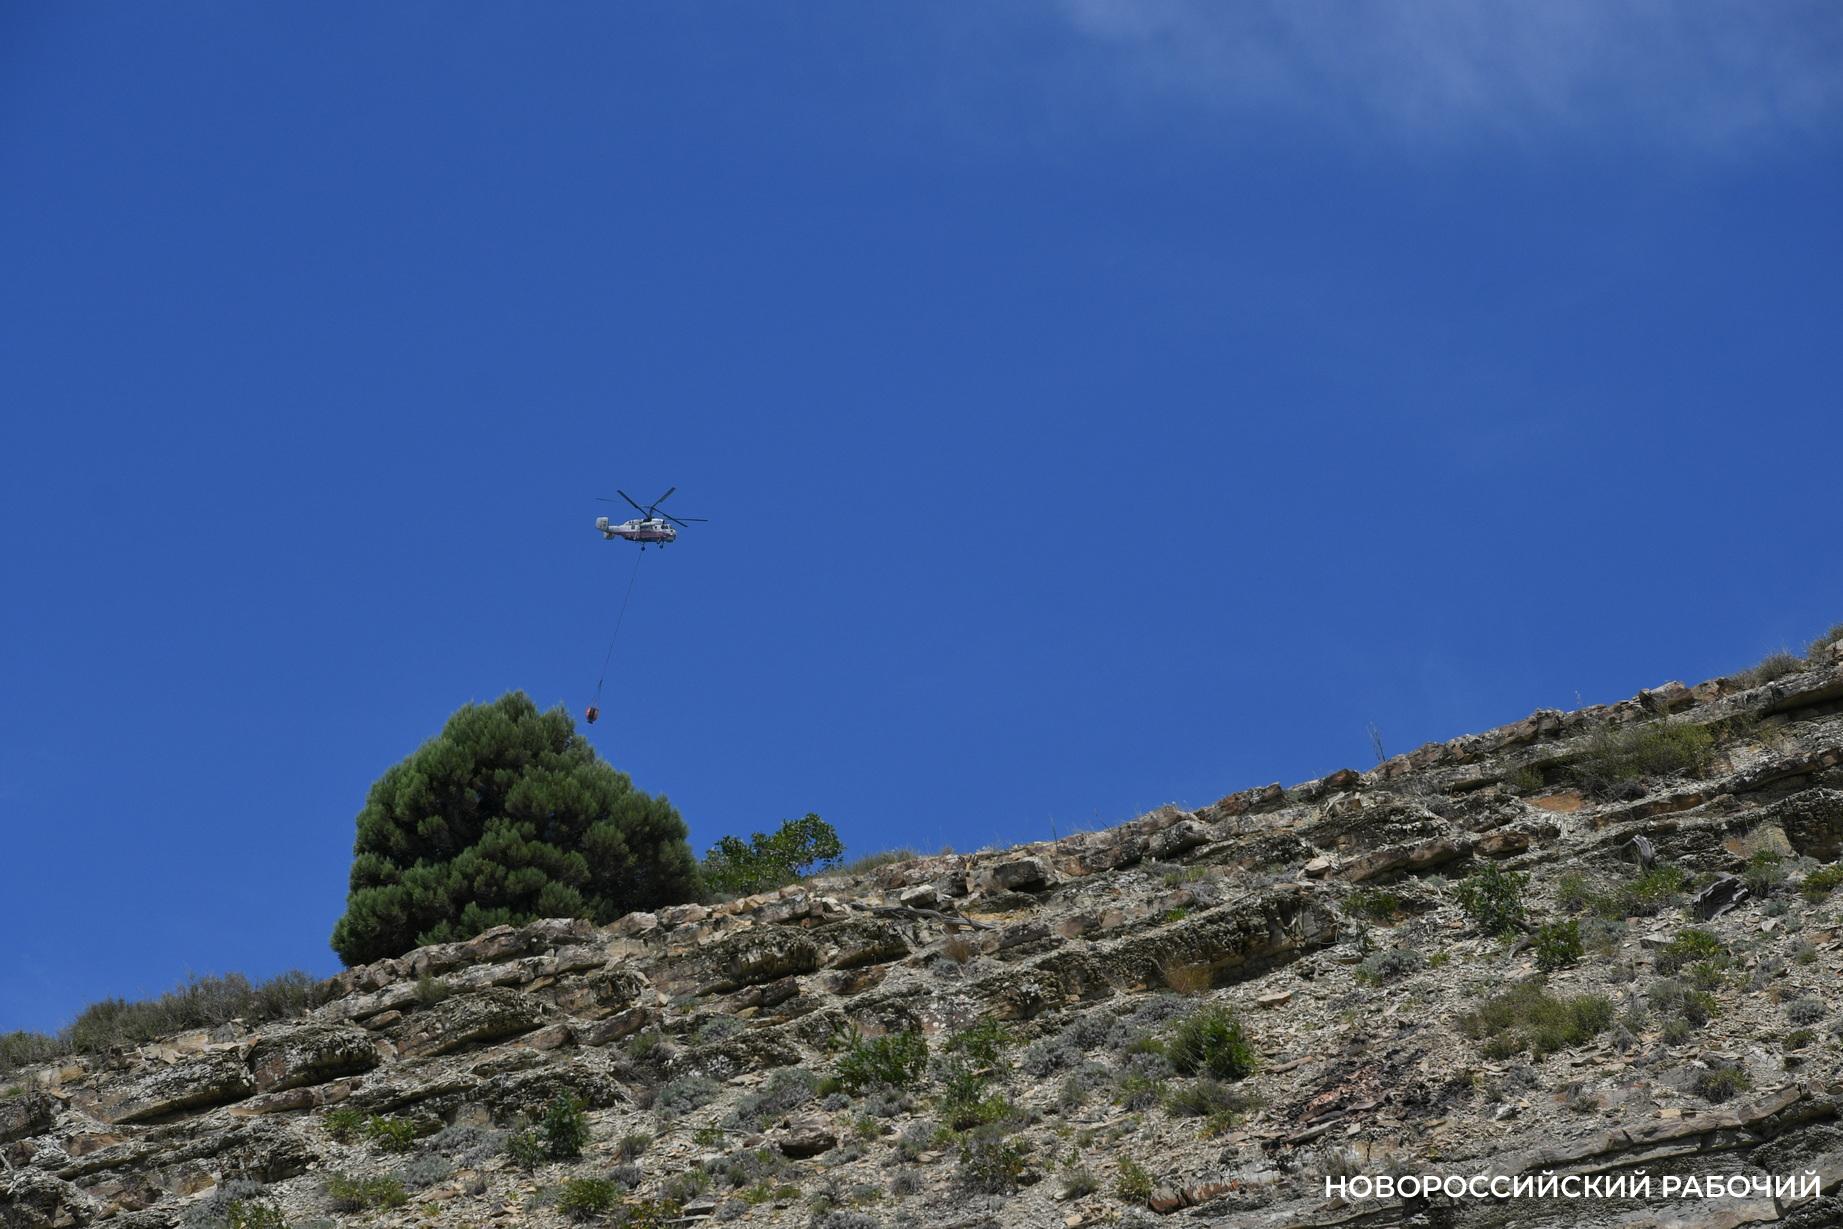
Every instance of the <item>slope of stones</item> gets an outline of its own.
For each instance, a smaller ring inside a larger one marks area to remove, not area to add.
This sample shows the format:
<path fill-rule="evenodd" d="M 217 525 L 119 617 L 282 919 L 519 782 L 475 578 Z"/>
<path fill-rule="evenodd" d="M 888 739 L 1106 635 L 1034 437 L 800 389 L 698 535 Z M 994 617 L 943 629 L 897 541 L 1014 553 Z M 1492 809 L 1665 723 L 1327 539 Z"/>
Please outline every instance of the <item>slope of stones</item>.
<path fill-rule="evenodd" d="M 1531 872 L 1537 912 L 1553 912 L 1553 882 L 1563 869 L 1614 882 L 1629 875 L 1635 836 L 1687 872 L 1734 873 L 1763 841 L 1812 867 L 1843 849 L 1843 660 L 1760 687 L 1733 680 L 1659 687 L 1617 705 L 1554 712 L 1294 786 L 1241 790 L 1193 813 L 1168 807 L 1113 829 L 1000 851 L 922 858 L 715 906 L 683 905 L 611 923 L 550 920 L 347 970 L 307 1018 L 250 1028 L 235 1024 L 17 1074 L 0 1094 L 0 1226 L 207 1224 L 212 1194 L 233 1182 L 257 1182 L 296 1225 L 338 1219 L 322 1193 L 327 1173 L 390 1173 L 399 1162 L 328 1134 L 328 1108 L 491 1130 L 571 1093 L 591 1107 L 596 1139 L 582 1164 L 529 1174 L 492 1155 L 468 1157 L 417 1193 L 426 1224 L 562 1223 L 543 1193 L 564 1177 L 607 1173 L 614 1140 L 640 1130 L 658 1138 L 639 1166 L 637 1199 L 743 1148 L 794 1159 L 774 1197 L 747 1204 L 716 1189 L 681 1206 L 680 1218 L 806 1225 L 815 1190 L 868 1225 L 1079 1225 L 1182 1209 L 1220 1223 L 1291 1226 L 1399 1223 L 1399 1207 L 1326 1199 L 1326 1173 L 1670 1170 L 1820 1175 L 1824 1195 L 1798 1202 L 1531 1204 L 1459 1199 L 1436 1210 L 1446 1225 L 1627 1224 L 1839 1224 L 1838 903 L 1786 910 L 1755 899 L 1711 922 L 1753 977 L 1687 1046 L 1645 1031 L 1531 1061 L 1485 1059 L 1454 1022 L 1481 995 L 1534 972 L 1528 952 L 1469 932 L 1443 878 L 1487 862 Z M 967 1189 L 948 1140 L 897 1150 L 935 1125 L 927 1092 L 875 1106 L 814 1099 L 764 1126 L 734 1127 L 736 1106 L 784 1067 L 830 1072 L 838 1036 L 919 1030 L 937 1047 L 982 1018 L 1004 1021 L 1020 1045 L 1009 1086 L 1033 1163 L 1020 1190 L 998 1196 Z M 1200 1001 L 1231 1004 L 1250 1025 L 1263 1061 L 1242 1087 L 1250 1104 L 1226 1133 L 1206 1135 L 1196 1121 L 1116 1104 L 1103 1085 L 1127 1065 L 1122 1039 L 1153 1034 Z M 1567 784 L 1598 730 L 1663 719 L 1701 723 L 1717 735 L 1716 755 L 1702 775 L 1655 781 L 1616 803 L 1589 799 Z M 1550 980 L 1635 1002 L 1659 945 L 1690 918 L 1631 918 L 1609 950 Z M 1749 1095 L 1717 1107 L 1683 1093 L 1680 1073 L 1734 1063 L 1750 1075 Z M 1383 987 L 1354 976 L 1365 951 L 1408 947 L 1439 963 Z M 1783 1046 L 1783 1003 L 1816 997 L 1827 1009 L 1814 1045 Z M 1136 1211 L 1110 1192 L 1123 1158 L 1137 1158 L 1158 1184 Z M 1352 915 L 1352 891 L 1387 883 L 1400 913 L 1379 924 Z M 716 1082 L 716 1100 L 672 1112 L 659 1091 L 684 1080 Z M 1102 1189 L 1064 1198 L 1059 1170 L 1092 1169 Z M 1063 1083 L 1081 1071 L 1104 1088 L 1072 1104 Z M 912 1180 L 889 1193 L 901 1156 L 914 1159 Z"/>

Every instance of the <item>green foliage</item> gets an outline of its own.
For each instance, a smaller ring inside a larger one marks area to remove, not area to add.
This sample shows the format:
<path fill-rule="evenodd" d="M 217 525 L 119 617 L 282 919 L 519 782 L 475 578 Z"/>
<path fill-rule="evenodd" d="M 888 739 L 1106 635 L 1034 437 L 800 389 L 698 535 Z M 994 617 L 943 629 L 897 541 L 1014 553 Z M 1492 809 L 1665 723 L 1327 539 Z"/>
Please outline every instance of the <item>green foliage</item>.
<path fill-rule="evenodd" d="M 668 803 L 635 790 L 626 776 L 600 760 L 561 707 L 542 714 L 525 694 L 513 692 L 488 705 L 465 705 L 448 720 L 441 733 L 377 780 L 358 819 L 347 909 L 333 931 L 332 946 L 347 965 L 398 955 L 420 944 L 465 939 L 498 924 L 521 924 L 542 917 L 585 917 L 604 924 L 632 910 L 689 900 L 697 893 L 696 869 L 682 820 Z"/>
<path fill-rule="evenodd" d="M 1254 1071 L 1256 1056 L 1252 1042 L 1240 1021 L 1225 1007 L 1212 1005 L 1200 1009 L 1178 1023 L 1165 1046 L 1165 1055 L 1174 1069 L 1184 1075 L 1207 1074 L 1221 1080 L 1238 1079 Z"/>
<path fill-rule="evenodd" d="M 1610 1026 L 1614 1017 L 1613 1003 L 1602 995 L 1590 994 L 1563 998 L 1549 994 L 1538 979 L 1518 984 L 1459 1017 L 1459 1029 L 1469 1037 L 1486 1042 L 1486 1055 L 1501 1058 L 1527 1050 L 1536 1058 L 1584 1043 Z"/>
<path fill-rule="evenodd" d="M 99 1053 L 189 1029 L 215 1027 L 236 1018 L 255 1023 L 291 1018 L 303 1014 L 325 1001 L 326 983 L 301 971 L 289 971 L 256 985 L 240 974 L 192 977 L 185 984 L 154 999 L 135 1001 L 112 998 L 89 1005 L 57 1036 L 23 1032 L 0 1035 L 0 1073 L 31 1063 L 42 1062 L 69 1053 Z"/>
<path fill-rule="evenodd" d="M 21 1068 L 49 1061 L 68 1052 L 68 1047 L 56 1037 L 31 1031 L 15 1031 L 0 1034 L 0 1076 Z"/>
<path fill-rule="evenodd" d="M 322 1118 L 322 1125 L 329 1136 L 337 1142 L 349 1143 L 353 1141 L 365 1122 L 365 1116 L 357 1110 L 346 1106 L 328 1111 Z"/>
<path fill-rule="evenodd" d="M 1763 899 L 1771 895 L 1788 876 L 1781 853 L 1771 849 L 1758 849 L 1748 859 L 1742 876 L 1751 895 L 1758 899 Z"/>
<path fill-rule="evenodd" d="M 258 1200 L 238 1198 L 228 1201 L 223 1208 L 225 1229 L 286 1229 L 286 1222 L 280 1210 L 273 1205 Z"/>
<path fill-rule="evenodd" d="M 520 1169 L 533 1170 L 549 1161 L 548 1148 L 541 1134 L 532 1128 L 513 1133 L 507 1140 L 507 1154 Z"/>
<path fill-rule="evenodd" d="M 1381 889 L 1358 889 L 1350 894 L 1344 902 L 1344 908 L 1353 915 L 1380 923 L 1390 921 L 1403 911 L 1403 902 L 1397 894 Z"/>
<path fill-rule="evenodd" d="M 1744 671 L 1738 676 L 1745 686 L 1752 687 L 1760 686 L 1786 676 L 1800 672 L 1807 668 L 1805 660 L 1786 651 L 1780 651 L 1769 655 L 1754 666 Z"/>
<path fill-rule="evenodd" d="M 1004 1052 L 1015 1043 L 1015 1037 L 1000 1021 L 988 1017 L 954 1035 L 946 1047 L 949 1052 L 965 1054 L 972 1062 L 989 1067 L 998 1066 L 1003 1060 Z"/>
<path fill-rule="evenodd" d="M 1230 1086 L 1217 1080 L 1206 1077 L 1181 1084 L 1167 1093 L 1164 1108 L 1174 1117 L 1204 1118 L 1225 1126 L 1233 1116 L 1247 1105 L 1247 1101 Z"/>
<path fill-rule="evenodd" d="M 974 1190 L 994 1194 L 1014 1192 L 1031 1178 L 1029 1146 L 1025 1141 L 1009 1137 L 997 1127 L 984 1127 L 968 1133 L 961 1143 L 956 1175 L 962 1185 Z"/>
<path fill-rule="evenodd" d="M 1718 1065 L 1700 1071 L 1692 1078 L 1691 1087 L 1696 1094 L 1711 1102 L 1724 1102 L 1752 1087 L 1752 1082 L 1745 1070 L 1736 1066 Z"/>
<path fill-rule="evenodd" d="M 785 820 L 774 834 L 753 833 L 747 843 L 734 836 L 725 836 L 709 850 L 699 871 L 707 893 L 721 896 L 745 896 L 785 886 L 806 875 L 821 873 L 837 863 L 844 850 L 836 831 L 816 814 L 810 813 L 799 820 Z"/>
<path fill-rule="evenodd" d="M 1668 944 L 1657 951 L 1655 961 L 1657 971 L 1661 974 L 1673 974 L 1694 963 L 1704 961 L 1726 962 L 1729 954 L 1720 939 L 1710 932 L 1693 927 L 1679 932 Z"/>
<path fill-rule="evenodd" d="M 335 1173 L 327 1176 L 324 1181 L 325 1191 L 334 1209 L 340 1211 L 356 1211 L 378 1208 L 396 1208 L 407 1204 L 409 1197 L 400 1181 L 389 1177 L 373 1177 L 365 1178 Z"/>
<path fill-rule="evenodd" d="M 963 1060 L 955 1060 L 945 1066 L 939 1105 L 942 1118 L 953 1130 L 964 1130 L 1004 1120 L 1017 1112 L 1016 1107 L 1006 1096 L 989 1093 L 989 1083 L 983 1074 Z"/>
<path fill-rule="evenodd" d="M 418 1124 L 410 1119 L 373 1116 L 364 1121 L 362 1133 L 366 1141 L 378 1151 L 388 1153 L 403 1153 L 411 1150 L 419 1133 Z"/>
<path fill-rule="evenodd" d="M 1556 904 L 1564 913 L 1578 913 L 1588 909 L 1598 898 L 1586 875 L 1578 871 L 1569 871 L 1562 874 L 1556 881 Z"/>
<path fill-rule="evenodd" d="M 1541 926 L 1536 933 L 1533 945 L 1537 967 L 1544 971 L 1551 971 L 1578 963 L 1584 953 L 1579 921 L 1574 918 Z"/>
<path fill-rule="evenodd" d="M 1122 1200 L 1130 1203 L 1143 1205 L 1148 1203 L 1154 1191 L 1154 1184 L 1148 1172 L 1131 1157 L 1121 1156 L 1117 1163 L 1116 1195 Z"/>
<path fill-rule="evenodd" d="M 1807 875 L 1801 884 L 1799 890 L 1806 900 L 1812 903 L 1821 902 L 1839 887 L 1843 885 L 1843 863 L 1825 866 Z"/>
<path fill-rule="evenodd" d="M 1598 915 L 1611 920 L 1631 916 L 1653 916 L 1676 904 L 1688 883 L 1688 876 L 1681 868 L 1662 864 L 1620 885 L 1614 892 L 1594 898 L 1592 909 Z"/>
<path fill-rule="evenodd" d="M 587 1113 L 581 1100 L 571 1095 L 564 1094 L 552 1099 L 539 1126 L 548 1156 L 555 1161 L 579 1158 L 589 1138 L 590 1130 Z"/>
<path fill-rule="evenodd" d="M 620 1188 L 613 1182 L 601 1179 L 576 1179 L 565 1182 L 556 1204 L 558 1211 L 574 1220 L 585 1220 L 605 1214 L 611 1210 L 619 1198 Z"/>
<path fill-rule="evenodd" d="M 879 1085 L 897 1088 L 909 1088 L 921 1078 L 926 1066 L 928 1046 L 920 1032 L 903 1032 L 866 1039 L 854 1032 L 850 1044 L 837 1063 L 836 1077 L 843 1090 L 854 1092 Z"/>
<path fill-rule="evenodd" d="M 1635 725 L 1600 727 L 1590 738 L 1588 748 L 1573 767 L 1578 781 L 1588 793 L 1608 797 L 1643 779 L 1702 769 L 1706 764 L 1715 739 L 1706 727 L 1685 722 L 1653 721 Z"/>
<path fill-rule="evenodd" d="M 1670 1024 L 1680 1022 L 1684 1027 L 1684 1035 L 1691 1028 L 1701 1028 L 1716 1012 L 1718 1005 L 1713 995 L 1706 991 L 1692 988 L 1677 980 L 1668 978 L 1656 981 L 1648 988 L 1646 997 L 1651 1011 L 1666 1023 L 1666 1029 Z"/>
<path fill-rule="evenodd" d="M 1504 871 L 1495 864 L 1487 863 L 1458 884 L 1454 890 L 1460 908 L 1481 932 L 1492 935 L 1514 933 L 1526 915 L 1522 898 L 1528 876 L 1521 873 Z"/>
<path fill-rule="evenodd" d="M 1808 648 L 1805 661 L 1814 666 L 1827 664 L 1830 647 L 1839 641 L 1843 641 L 1843 624 L 1837 624 L 1813 641 Z"/>
<path fill-rule="evenodd" d="M 1355 972 L 1358 979 L 1374 985 L 1398 980 L 1426 967 L 1426 960 L 1418 950 L 1411 948 L 1397 948 L 1372 953 L 1359 963 Z"/>
<path fill-rule="evenodd" d="M 415 996 L 418 1006 L 426 1008 L 433 1006 L 447 999 L 454 992 L 444 979 L 431 976 L 425 973 L 418 978 L 415 989 Z"/>

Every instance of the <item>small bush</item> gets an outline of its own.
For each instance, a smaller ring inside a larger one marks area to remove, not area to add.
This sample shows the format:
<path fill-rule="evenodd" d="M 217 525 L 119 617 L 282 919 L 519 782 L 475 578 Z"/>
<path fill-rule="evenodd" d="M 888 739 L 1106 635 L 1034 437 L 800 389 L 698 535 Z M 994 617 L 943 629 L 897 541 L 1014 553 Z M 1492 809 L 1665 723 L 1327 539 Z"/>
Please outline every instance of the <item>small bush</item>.
<path fill-rule="evenodd" d="M 1354 915 L 1379 923 L 1390 921 L 1403 911 L 1403 901 L 1395 893 L 1380 889 L 1357 889 L 1344 902 L 1344 908 Z"/>
<path fill-rule="evenodd" d="M 950 1052 L 964 1054 L 973 1062 L 990 1068 L 1002 1063 L 1006 1050 L 1016 1043 L 1016 1038 L 999 1020 L 985 1017 L 974 1025 L 955 1034 L 945 1048 Z"/>
<path fill-rule="evenodd" d="M 1578 962 L 1585 953 L 1578 920 L 1569 920 L 1547 924 L 1538 929 L 1533 944 L 1537 967 L 1544 971 L 1551 971 L 1570 966 Z"/>
<path fill-rule="evenodd" d="M 616 1149 L 616 1156 L 620 1161 L 629 1162 L 642 1157 L 653 1141 L 653 1137 L 646 1133 L 630 1133 L 623 1136 L 618 1142 Z"/>
<path fill-rule="evenodd" d="M 1657 951 L 1654 963 L 1659 974 L 1672 975 L 1694 962 L 1704 961 L 1725 962 L 1728 958 L 1727 950 L 1720 940 L 1710 932 L 1693 927 L 1679 932 L 1667 945 Z"/>
<path fill-rule="evenodd" d="M 1754 852 L 1748 859 L 1742 876 L 1752 896 L 1765 900 L 1787 879 L 1787 869 L 1779 852 L 1769 849 L 1762 849 Z"/>
<path fill-rule="evenodd" d="M 550 1103 L 540 1124 L 547 1154 L 553 1161 L 579 1158 L 589 1138 L 590 1129 L 586 1111 L 581 1099 L 563 1093 Z"/>
<path fill-rule="evenodd" d="M 330 1138 L 340 1143 L 350 1143 L 355 1139 L 366 1121 L 365 1116 L 355 1109 L 342 1107 L 327 1112 L 321 1119 L 322 1126 Z"/>
<path fill-rule="evenodd" d="M 674 1174 L 665 1185 L 663 1193 L 666 1200 L 675 1204 L 682 1204 L 703 1194 L 711 1185 L 711 1176 L 703 1167 L 695 1165 Z"/>
<path fill-rule="evenodd" d="M 1556 887 L 1556 904 L 1564 912 L 1573 914 L 1582 912 L 1590 907 L 1598 897 L 1585 874 L 1577 871 L 1568 871 L 1559 876 Z"/>
<path fill-rule="evenodd" d="M 574 1220 L 585 1220 L 608 1213 L 618 1201 L 620 1190 L 614 1182 L 598 1179 L 575 1179 L 564 1183 L 557 1202 L 558 1211 Z"/>
<path fill-rule="evenodd" d="M 1602 797 L 1617 796 L 1644 779 L 1704 768 L 1713 746 L 1713 735 L 1705 727 L 1684 722 L 1655 721 L 1636 725 L 1600 728 L 1592 735 L 1586 752 L 1574 766 L 1577 779 L 1587 793 Z"/>
<path fill-rule="evenodd" d="M 415 989 L 415 998 L 418 1005 L 426 1008 L 437 1004 L 452 996 L 453 991 L 444 979 L 431 976 L 425 973 L 418 978 Z"/>
<path fill-rule="evenodd" d="M 1418 950 L 1410 948 L 1397 948 L 1373 953 L 1357 965 L 1356 975 L 1359 979 L 1374 984 L 1379 984 L 1398 980 L 1426 968 L 1426 961 Z"/>
<path fill-rule="evenodd" d="M 327 1176 L 324 1181 L 325 1193 L 336 1211 L 358 1211 L 377 1208 L 395 1208 L 408 1203 L 408 1196 L 401 1183 L 394 1178 L 384 1177 L 365 1178 L 335 1173 Z"/>
<path fill-rule="evenodd" d="M 662 1086 L 654 1096 L 653 1108 L 664 1115 L 675 1116 L 690 1112 L 712 1101 L 719 1095 L 720 1087 L 715 1081 L 706 1076 L 694 1073 L 679 1077 Z"/>
<path fill-rule="evenodd" d="M 1154 1184 L 1148 1172 L 1131 1157 L 1122 1156 L 1117 1162 L 1116 1195 L 1125 1202 L 1141 1205 L 1147 1205 L 1154 1191 Z"/>
<path fill-rule="evenodd" d="M 1184 1075 L 1206 1074 L 1224 1080 L 1238 1079 L 1252 1072 L 1256 1064 L 1256 1055 L 1251 1041 L 1242 1025 L 1225 1006 L 1207 1006 L 1188 1016 L 1177 1025 L 1165 1047 L 1166 1056 L 1174 1069 Z"/>
<path fill-rule="evenodd" d="M 1806 668 L 1806 660 L 1781 650 L 1772 654 L 1738 676 L 1739 680 L 1747 687 L 1757 687 L 1789 675 L 1801 672 Z"/>
<path fill-rule="evenodd" d="M 769 891 L 791 884 L 803 876 L 824 873 L 838 863 L 844 848 L 835 829 L 811 812 L 801 819 L 784 821 L 773 835 L 754 833 L 746 843 L 735 836 L 725 836 L 709 850 L 699 870 L 707 893 L 738 897 Z"/>
<path fill-rule="evenodd" d="M 1605 918 L 1616 919 L 1632 916 L 1653 916 L 1676 904 L 1688 883 L 1688 875 L 1676 866 L 1659 866 L 1623 884 L 1614 892 L 1595 901 L 1593 910 Z"/>
<path fill-rule="evenodd" d="M 1065 1201 L 1082 1198 L 1093 1193 L 1099 1189 L 1099 1181 L 1091 1171 L 1081 1164 L 1072 1161 L 1062 1169 L 1062 1183 L 1060 1198 Z"/>
<path fill-rule="evenodd" d="M 1820 1022 L 1828 1012 L 1823 1000 L 1813 997 L 1805 997 L 1787 1004 L 1786 1011 L 1787 1017 L 1794 1025 L 1811 1025 Z"/>
<path fill-rule="evenodd" d="M 1784 1047 L 1788 1050 L 1798 1050 L 1813 1043 L 1816 1039 L 1816 1035 L 1813 1030 L 1806 1028 L 1800 1028 L 1788 1033 L 1784 1040 Z"/>
<path fill-rule="evenodd" d="M 956 1176 L 961 1184 L 970 1189 L 992 1194 L 1013 1192 L 1030 1180 L 1029 1147 L 1024 1141 L 1008 1137 L 1003 1131 L 989 1126 L 969 1132 L 961 1144 Z"/>
<path fill-rule="evenodd" d="M 507 1140 L 507 1154 L 518 1167 L 527 1170 L 536 1169 L 549 1161 L 548 1151 L 542 1136 L 535 1130 L 528 1129 L 512 1133 Z"/>
<path fill-rule="evenodd" d="M 68 1052 L 69 1047 L 57 1038 L 46 1034 L 28 1031 L 16 1031 L 0 1034 L 0 1077 L 21 1068 L 47 1062 Z"/>
<path fill-rule="evenodd" d="M 1016 1113 L 1016 1107 L 1003 1095 L 989 1095 L 987 1080 L 980 1072 L 962 1060 L 956 1060 L 944 1066 L 942 1091 L 939 1108 L 943 1119 L 951 1129 L 963 1130 L 1000 1121 Z"/>
<path fill-rule="evenodd" d="M 1211 1119 L 1225 1122 L 1235 1113 L 1246 1107 L 1247 1101 L 1230 1086 L 1212 1078 L 1205 1077 L 1182 1084 L 1166 1094 L 1165 1109 L 1174 1117 Z"/>
<path fill-rule="evenodd" d="M 853 1092 L 880 1085 L 906 1089 L 920 1079 L 926 1068 L 927 1044 L 920 1032 L 901 1032 L 867 1039 L 856 1035 L 837 1064 L 836 1077 L 841 1087 Z"/>
<path fill-rule="evenodd" d="M 447 1179 L 453 1173 L 453 1167 L 445 1157 L 432 1152 L 419 1154 L 411 1158 L 398 1168 L 396 1176 L 408 1189 L 422 1189 Z"/>
<path fill-rule="evenodd" d="M 1822 867 L 1806 876 L 1800 886 L 1799 890 L 1806 900 L 1812 903 L 1818 903 L 1828 898 L 1839 886 L 1843 886 L 1843 862 Z"/>
<path fill-rule="evenodd" d="M 135 1044 L 182 1030 L 213 1027 L 238 1018 L 254 1023 L 297 1017 L 324 1002 L 328 984 L 301 971 L 289 971 L 256 986 L 241 974 L 193 977 L 184 985 L 154 999 L 130 1002 L 115 997 L 87 1006 L 60 1035 L 61 1052 L 101 1053 L 118 1046 Z"/>
<path fill-rule="evenodd" d="M 1736 1066 L 1719 1065 L 1697 1072 L 1691 1083 L 1692 1090 L 1707 1101 L 1719 1103 L 1729 1100 L 1752 1086 L 1751 1079 L 1744 1070 Z"/>
<path fill-rule="evenodd" d="M 1811 642 L 1807 649 L 1806 660 L 1809 664 L 1815 666 L 1827 664 L 1831 646 L 1839 641 L 1843 641 L 1843 624 L 1838 624 Z"/>
<path fill-rule="evenodd" d="M 1703 1027 L 1716 1012 L 1717 1004 L 1712 994 L 1691 987 L 1674 979 L 1662 979 L 1653 983 L 1646 992 L 1647 1001 L 1652 1012 L 1665 1021 L 1680 1021 L 1689 1029 Z"/>
<path fill-rule="evenodd" d="M 1488 863 L 1461 881 L 1455 889 L 1455 896 L 1461 909 L 1478 930 L 1485 934 L 1496 935 L 1515 933 L 1524 917 L 1523 895 L 1527 878 L 1524 874 L 1504 871 L 1495 865 Z"/>
<path fill-rule="evenodd" d="M 362 1131 L 365 1140 L 378 1151 L 388 1153 L 404 1153 L 412 1149 L 419 1132 L 418 1123 L 409 1119 L 372 1116 L 365 1121 Z"/>
<path fill-rule="evenodd" d="M 1518 984 L 1459 1017 L 1460 1028 L 1467 1036 L 1486 1042 L 1486 1052 L 1498 1058 L 1527 1050 L 1536 1058 L 1584 1043 L 1611 1026 L 1615 1014 L 1612 1002 L 1602 995 L 1588 994 L 1566 998 L 1550 995 L 1538 980 Z"/>

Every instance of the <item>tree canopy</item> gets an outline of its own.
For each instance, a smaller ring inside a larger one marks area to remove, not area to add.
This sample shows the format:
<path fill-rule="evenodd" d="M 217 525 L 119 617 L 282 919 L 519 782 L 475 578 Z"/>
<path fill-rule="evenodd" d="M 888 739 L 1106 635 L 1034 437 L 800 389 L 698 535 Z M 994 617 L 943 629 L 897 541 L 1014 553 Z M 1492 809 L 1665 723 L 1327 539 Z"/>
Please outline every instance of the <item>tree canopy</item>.
<path fill-rule="evenodd" d="M 754 833 L 747 844 L 735 836 L 724 836 L 708 852 L 701 869 L 706 889 L 719 895 L 740 896 L 779 888 L 807 874 L 821 873 L 836 864 L 843 852 L 843 845 L 834 828 L 812 812 L 799 820 L 785 820 L 774 834 Z"/>
<path fill-rule="evenodd" d="M 347 965 L 394 956 L 422 944 L 464 939 L 498 924 L 519 924 L 543 917 L 580 916 L 605 924 L 627 912 L 695 899 L 700 891 L 684 822 L 663 796 L 649 796 L 596 754 L 561 707 L 542 713 L 524 692 L 511 692 L 490 704 L 468 704 L 451 716 L 440 733 L 374 783 L 358 817 L 347 909 L 334 928 L 331 945 Z"/>

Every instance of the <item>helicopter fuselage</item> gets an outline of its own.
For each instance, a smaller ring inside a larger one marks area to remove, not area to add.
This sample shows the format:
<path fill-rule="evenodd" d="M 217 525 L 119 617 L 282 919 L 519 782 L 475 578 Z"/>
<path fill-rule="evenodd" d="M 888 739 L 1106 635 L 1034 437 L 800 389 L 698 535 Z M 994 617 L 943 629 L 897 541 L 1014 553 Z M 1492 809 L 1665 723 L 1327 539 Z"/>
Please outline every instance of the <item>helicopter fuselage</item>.
<path fill-rule="evenodd" d="M 639 518 L 620 523 L 613 523 L 605 516 L 596 519 L 596 527 L 608 541 L 618 538 L 645 543 L 667 544 L 675 541 L 677 534 L 676 528 L 663 518 Z"/>

